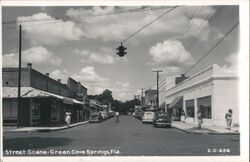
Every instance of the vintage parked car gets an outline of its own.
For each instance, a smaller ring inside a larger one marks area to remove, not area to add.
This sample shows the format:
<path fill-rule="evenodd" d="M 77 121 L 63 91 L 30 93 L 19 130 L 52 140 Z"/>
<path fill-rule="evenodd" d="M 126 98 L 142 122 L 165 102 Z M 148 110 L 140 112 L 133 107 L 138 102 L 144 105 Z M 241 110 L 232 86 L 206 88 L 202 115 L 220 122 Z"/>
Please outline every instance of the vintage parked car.
<path fill-rule="evenodd" d="M 90 122 L 91 123 L 98 122 L 99 123 L 103 121 L 103 119 L 100 113 L 94 113 L 90 115 L 89 123 Z"/>
<path fill-rule="evenodd" d="M 142 111 L 135 111 L 135 116 L 134 117 L 140 120 L 142 120 L 142 118 L 144 114 L 144 112 Z"/>
<path fill-rule="evenodd" d="M 146 111 L 143 116 L 142 119 L 142 123 L 153 123 L 154 119 L 154 112 L 150 111 Z"/>
<path fill-rule="evenodd" d="M 157 127 L 159 126 L 166 127 L 166 126 L 171 127 L 172 122 L 171 117 L 169 114 L 170 113 L 164 112 L 157 112 L 155 115 L 154 122 L 154 126 Z"/>
<path fill-rule="evenodd" d="M 98 113 L 101 113 L 101 115 L 104 120 L 108 119 L 108 115 L 106 111 L 101 111 Z"/>

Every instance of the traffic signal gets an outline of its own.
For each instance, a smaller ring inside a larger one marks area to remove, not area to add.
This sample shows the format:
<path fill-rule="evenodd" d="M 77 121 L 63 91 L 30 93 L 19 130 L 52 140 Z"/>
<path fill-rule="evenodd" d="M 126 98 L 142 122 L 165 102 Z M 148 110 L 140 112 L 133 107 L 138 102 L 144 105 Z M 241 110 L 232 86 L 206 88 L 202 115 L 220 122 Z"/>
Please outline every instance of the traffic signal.
<path fill-rule="evenodd" d="M 121 44 L 117 49 L 117 55 L 121 57 L 122 57 L 126 54 L 127 54 L 126 50 L 128 49 L 122 45 L 122 41 Z"/>

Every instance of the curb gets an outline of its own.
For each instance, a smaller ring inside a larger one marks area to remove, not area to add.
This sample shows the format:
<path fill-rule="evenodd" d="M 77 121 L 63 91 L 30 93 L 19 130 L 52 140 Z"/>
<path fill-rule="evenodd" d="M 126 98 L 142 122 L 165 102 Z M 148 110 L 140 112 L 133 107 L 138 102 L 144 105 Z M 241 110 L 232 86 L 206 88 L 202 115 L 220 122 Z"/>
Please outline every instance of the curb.
<path fill-rule="evenodd" d="M 49 132 L 63 130 L 71 128 L 85 124 L 89 123 L 89 121 L 84 121 L 86 122 L 77 123 L 73 124 L 68 127 L 69 126 L 65 126 L 56 128 L 51 127 L 53 128 L 36 129 L 24 130 L 19 130 L 15 129 L 8 132 Z"/>
<path fill-rule="evenodd" d="M 218 135 L 240 135 L 240 133 L 235 132 L 234 134 L 233 132 L 227 133 L 213 132 L 198 132 L 190 131 L 176 127 L 177 126 L 171 126 L 174 128 L 182 131 L 189 134 L 199 134 L 199 135 L 203 134 Z"/>
<path fill-rule="evenodd" d="M 172 127 L 179 130 L 189 134 L 191 134 L 193 133 L 184 129 L 182 129 L 172 125 Z"/>

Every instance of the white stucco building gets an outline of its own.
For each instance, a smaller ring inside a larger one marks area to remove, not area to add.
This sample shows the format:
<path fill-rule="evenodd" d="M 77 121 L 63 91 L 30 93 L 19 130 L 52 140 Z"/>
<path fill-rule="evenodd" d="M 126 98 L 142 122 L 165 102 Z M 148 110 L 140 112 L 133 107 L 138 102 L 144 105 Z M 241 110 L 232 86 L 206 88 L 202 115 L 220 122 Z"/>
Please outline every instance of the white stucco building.
<path fill-rule="evenodd" d="M 210 125 L 225 126 L 225 113 L 229 110 L 227 109 L 232 109 L 233 113 L 233 125 L 239 125 L 239 103 L 238 86 L 239 78 L 235 74 L 229 73 L 224 72 L 222 68 L 215 64 L 202 71 L 188 78 L 166 91 L 166 99 L 165 106 L 167 111 L 171 110 L 171 112 L 174 116 L 178 116 L 174 119 L 178 120 L 182 110 L 187 114 L 186 122 L 193 123 L 197 123 L 197 111 L 199 107 L 202 110 L 203 122 L 204 125 Z"/>

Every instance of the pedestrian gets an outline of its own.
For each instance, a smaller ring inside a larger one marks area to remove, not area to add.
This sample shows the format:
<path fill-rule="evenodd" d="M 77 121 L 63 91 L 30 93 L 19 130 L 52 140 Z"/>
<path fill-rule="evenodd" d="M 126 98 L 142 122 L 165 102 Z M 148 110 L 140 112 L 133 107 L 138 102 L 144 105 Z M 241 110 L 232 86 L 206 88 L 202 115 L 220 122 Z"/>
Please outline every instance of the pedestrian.
<path fill-rule="evenodd" d="M 184 122 L 185 122 L 186 118 L 186 114 L 184 110 L 182 110 L 181 115 L 181 121 Z"/>
<path fill-rule="evenodd" d="M 227 129 L 231 130 L 229 129 L 231 129 L 232 119 L 232 111 L 230 108 L 227 113 L 226 112 L 225 117 L 227 125 Z"/>
<path fill-rule="evenodd" d="M 118 110 L 115 114 L 115 119 L 116 117 L 115 123 L 119 123 L 119 113 Z"/>
<path fill-rule="evenodd" d="M 71 115 L 70 117 L 71 113 L 67 112 L 66 112 L 65 119 L 66 124 L 69 128 L 70 126 Z"/>
<path fill-rule="evenodd" d="M 202 120 L 202 116 L 201 109 L 198 109 L 197 114 L 198 125 L 198 129 L 201 129 L 201 125 L 203 121 Z"/>

